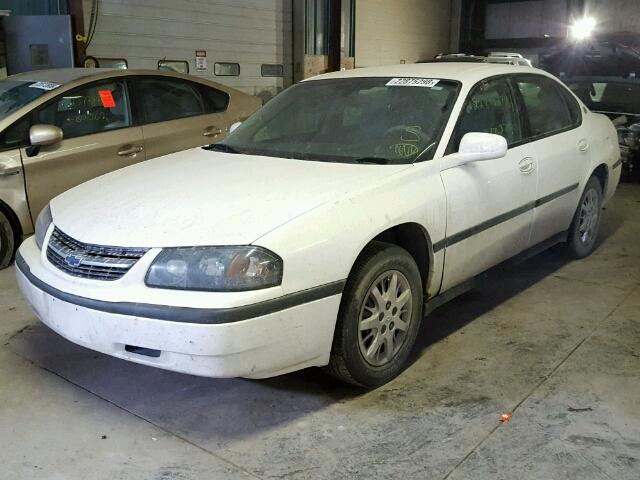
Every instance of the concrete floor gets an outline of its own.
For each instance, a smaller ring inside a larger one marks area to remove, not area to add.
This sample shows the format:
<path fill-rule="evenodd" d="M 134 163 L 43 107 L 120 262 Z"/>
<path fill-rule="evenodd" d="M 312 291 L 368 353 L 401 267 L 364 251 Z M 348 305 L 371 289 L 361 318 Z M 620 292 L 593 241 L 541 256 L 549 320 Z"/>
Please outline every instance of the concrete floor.
<path fill-rule="evenodd" d="M 17 291 L 11 270 L 0 272 L 0 479 L 160 479 L 169 480 L 260 478 L 304 479 L 317 478 L 337 479 L 414 478 L 443 479 L 593 479 L 638 480 L 640 476 L 640 186 L 623 186 L 605 214 L 601 244 L 596 254 L 581 262 L 567 262 L 551 252 L 544 253 L 434 312 L 425 323 L 410 368 L 396 380 L 383 388 L 364 394 L 338 384 L 313 369 L 266 381 L 201 379 L 139 366 L 82 349 L 60 338 L 35 320 Z M 498 419 L 503 412 L 514 412 L 511 422 L 502 425 Z"/>

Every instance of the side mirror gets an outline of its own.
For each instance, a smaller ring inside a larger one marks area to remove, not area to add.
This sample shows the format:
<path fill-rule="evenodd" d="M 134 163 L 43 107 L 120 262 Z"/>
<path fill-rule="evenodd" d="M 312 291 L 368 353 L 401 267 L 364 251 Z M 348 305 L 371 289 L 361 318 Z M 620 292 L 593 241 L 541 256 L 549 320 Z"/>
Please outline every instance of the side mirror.
<path fill-rule="evenodd" d="M 448 157 L 450 163 L 447 168 L 452 168 L 474 162 L 494 160 L 505 157 L 508 150 L 508 144 L 506 139 L 502 136 L 488 133 L 481 133 L 474 132 L 465 134 L 460 144 L 459 152 Z"/>
<path fill-rule="evenodd" d="M 232 124 L 229 129 L 229 133 L 233 133 L 237 128 L 241 126 L 242 122 L 236 122 Z"/>
<path fill-rule="evenodd" d="M 40 124 L 31 126 L 29 134 L 31 147 L 40 147 L 54 145 L 62 141 L 63 137 L 63 131 L 58 127 L 52 125 Z"/>

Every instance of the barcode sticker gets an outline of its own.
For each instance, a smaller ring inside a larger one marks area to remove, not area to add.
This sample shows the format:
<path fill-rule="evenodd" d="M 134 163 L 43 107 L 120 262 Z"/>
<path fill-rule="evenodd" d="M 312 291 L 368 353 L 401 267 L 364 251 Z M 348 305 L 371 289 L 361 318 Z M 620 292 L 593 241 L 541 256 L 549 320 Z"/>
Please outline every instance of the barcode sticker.
<path fill-rule="evenodd" d="M 417 87 L 432 88 L 438 84 L 439 80 L 435 79 L 417 78 L 394 78 L 388 82 L 385 86 L 394 86 Z"/>
<path fill-rule="evenodd" d="M 39 81 L 41 82 L 36 82 L 28 86 L 31 88 L 36 88 L 49 91 L 59 87 L 61 85 L 60 84 L 49 82 Z"/>

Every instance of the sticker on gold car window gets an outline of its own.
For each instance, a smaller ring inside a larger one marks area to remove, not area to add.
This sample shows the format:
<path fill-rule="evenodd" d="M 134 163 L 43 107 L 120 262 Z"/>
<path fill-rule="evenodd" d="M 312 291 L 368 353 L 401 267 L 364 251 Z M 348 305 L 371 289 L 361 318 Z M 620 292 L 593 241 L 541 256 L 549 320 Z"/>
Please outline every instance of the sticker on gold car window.
<path fill-rule="evenodd" d="M 394 78 L 388 82 L 385 86 L 393 86 L 414 87 L 433 88 L 438 84 L 440 80 L 436 79 L 416 78 Z"/>
<path fill-rule="evenodd" d="M 111 91 L 109 90 L 99 90 L 98 93 L 103 107 L 108 109 L 115 108 L 116 104 Z"/>

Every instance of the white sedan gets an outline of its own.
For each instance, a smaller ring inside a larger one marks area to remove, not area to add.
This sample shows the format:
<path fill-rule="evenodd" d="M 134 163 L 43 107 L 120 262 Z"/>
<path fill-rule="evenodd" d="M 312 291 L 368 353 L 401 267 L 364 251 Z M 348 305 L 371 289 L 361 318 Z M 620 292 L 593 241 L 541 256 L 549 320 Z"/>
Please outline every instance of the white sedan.
<path fill-rule="evenodd" d="M 38 317 L 59 334 L 80 345 L 133 362 L 201 376 L 264 378 L 318 365 L 341 379 L 367 388 L 383 384 L 400 373 L 413 346 L 423 315 L 468 288 L 477 276 L 506 260 L 561 243 L 572 257 L 582 258 L 594 251 L 602 208 L 615 192 L 621 172 L 616 131 L 608 118 L 591 112 L 555 78 L 534 68 L 503 65 L 459 63 L 435 63 L 374 68 L 326 74 L 290 87 L 242 125 L 224 143 L 167 156 L 99 177 L 56 197 L 39 216 L 36 235 L 23 243 L 16 260 L 19 285 Z"/>

